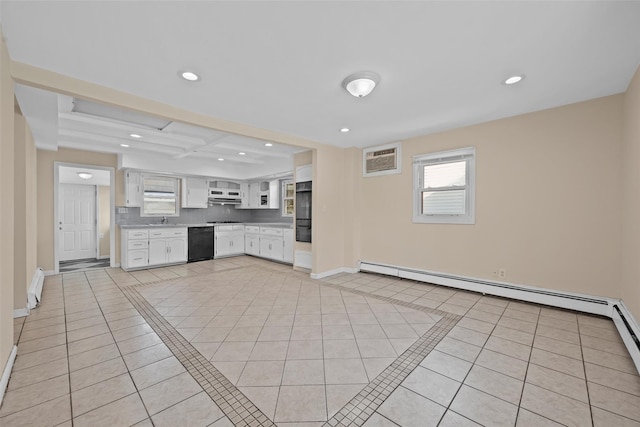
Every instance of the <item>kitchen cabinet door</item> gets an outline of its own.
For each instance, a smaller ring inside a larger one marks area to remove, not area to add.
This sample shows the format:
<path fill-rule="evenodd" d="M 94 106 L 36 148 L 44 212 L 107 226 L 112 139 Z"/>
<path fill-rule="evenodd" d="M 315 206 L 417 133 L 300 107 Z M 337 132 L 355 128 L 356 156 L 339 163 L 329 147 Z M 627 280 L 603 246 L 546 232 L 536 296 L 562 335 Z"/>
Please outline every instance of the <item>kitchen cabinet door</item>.
<path fill-rule="evenodd" d="M 187 243 L 186 239 L 182 238 L 175 238 L 167 241 L 168 252 L 167 255 L 167 263 L 173 263 L 187 261 Z"/>
<path fill-rule="evenodd" d="M 260 183 L 258 182 L 248 183 L 249 189 L 249 209 L 255 209 L 260 208 Z"/>
<path fill-rule="evenodd" d="M 164 264 L 167 262 L 167 239 L 149 239 L 149 265 Z"/>
<path fill-rule="evenodd" d="M 260 239 L 258 234 L 245 234 L 245 253 L 250 255 L 260 256 Z"/>
<path fill-rule="evenodd" d="M 208 208 L 208 183 L 206 179 L 202 178 L 189 178 L 182 178 L 182 208 Z"/>
<path fill-rule="evenodd" d="M 214 249 L 215 247 L 214 257 L 220 257 L 227 256 L 232 254 L 232 236 L 227 233 L 217 233 L 215 236 L 215 240 Z"/>
<path fill-rule="evenodd" d="M 241 198 L 241 204 L 236 206 L 237 209 L 249 209 L 250 207 L 249 185 L 249 184 L 245 183 L 241 183 L 243 184 L 240 184 Z"/>
<path fill-rule="evenodd" d="M 142 178 L 140 172 L 127 171 L 125 174 L 125 206 L 130 207 L 142 207 Z"/>
<path fill-rule="evenodd" d="M 283 259 L 283 242 L 282 238 L 277 237 L 265 236 L 260 236 L 260 256 L 271 259 L 282 261 Z"/>
<path fill-rule="evenodd" d="M 234 232 L 232 236 L 231 237 L 231 250 L 232 254 L 244 254 L 245 250 L 244 232 Z"/>

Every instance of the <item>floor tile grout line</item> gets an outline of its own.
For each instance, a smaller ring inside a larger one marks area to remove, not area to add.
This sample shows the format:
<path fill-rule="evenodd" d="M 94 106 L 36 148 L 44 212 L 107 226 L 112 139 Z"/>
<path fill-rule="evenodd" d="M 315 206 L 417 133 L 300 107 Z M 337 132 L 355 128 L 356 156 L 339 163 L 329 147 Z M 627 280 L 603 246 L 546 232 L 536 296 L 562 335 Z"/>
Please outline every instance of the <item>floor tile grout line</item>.
<path fill-rule="evenodd" d="M 401 305 L 411 308 L 416 309 L 423 312 L 427 312 L 427 314 L 431 313 L 438 310 L 430 309 L 420 306 L 415 305 L 401 301 Z M 441 316 L 441 320 L 446 316 L 454 316 L 456 317 L 456 320 L 460 320 L 461 316 L 455 315 L 448 313 L 444 312 L 433 313 Z M 372 295 L 361 291 L 357 292 L 353 292 L 352 293 L 353 289 L 346 288 L 345 291 L 355 294 L 360 294 L 366 296 L 370 296 Z M 380 298 L 376 298 L 386 302 L 397 303 L 397 301 L 391 298 L 382 297 Z M 340 290 L 342 290 L 343 286 L 334 286 Z M 320 283 L 320 286 L 324 286 L 328 283 Z M 445 315 L 443 316 L 439 313 L 443 313 Z M 330 284 L 329 287 L 334 287 Z M 408 375 L 409 371 L 405 374 Z M 438 324 L 436 323 L 434 327 Z M 432 345 L 435 347 L 435 344 Z M 442 339 L 443 335 L 440 339 Z"/>
<path fill-rule="evenodd" d="M 138 293 L 136 289 L 126 288 L 128 289 L 123 289 L 123 293 L 128 297 L 134 306 L 138 304 L 145 307 L 144 314 L 140 313 L 146 319 L 148 315 L 152 319 L 152 323 L 157 326 L 159 329 L 162 324 L 164 319 L 159 319 L 160 315 L 155 310 L 152 306 L 145 301 L 141 301 L 145 298 Z M 210 397 L 215 403 L 216 399 L 207 390 L 201 382 L 206 382 L 194 377 L 194 369 L 197 373 L 201 373 L 191 366 L 185 366 L 184 361 L 189 359 L 189 355 L 185 355 L 182 351 L 175 347 L 173 343 L 169 344 L 163 339 L 161 335 L 165 336 L 166 339 L 169 339 L 169 335 L 164 333 L 164 330 L 160 333 L 156 332 L 161 338 L 165 343 L 187 370 L 192 377 L 200 384 L 203 389 Z M 179 342 L 181 338 L 174 335 L 179 333 L 176 331 L 174 334 L 175 329 L 165 320 L 166 324 L 163 325 Z M 235 415 L 240 415 L 234 408 L 233 412 L 226 408 L 220 408 L 227 417 L 231 418 Z M 224 384 L 224 382 L 221 384 L 227 389 L 233 390 L 234 386 L 227 380 L 228 384 Z M 251 403 L 255 408 L 258 412 L 262 413 L 256 406 Z M 185 339 L 185 343 L 189 345 L 188 346 L 193 347 Z M 217 369 L 212 370 L 221 375 Z M 211 380 L 207 380 L 206 383 L 211 384 Z M 155 330 L 154 326 L 150 324 L 151 328 Z M 252 414 L 256 411 L 251 411 Z M 192 365 L 188 363 L 187 363 L 187 365 Z M 179 353 L 179 355 L 175 353 Z"/>
<path fill-rule="evenodd" d="M 148 419 L 151 419 L 151 416 L 147 407 L 147 406 L 143 400 L 137 385 L 133 379 L 131 372 L 126 364 L 124 360 L 124 356 L 117 341 L 109 324 L 106 318 L 102 307 L 98 299 L 95 294 L 91 281 L 86 275 L 86 273 L 84 273 L 88 283 L 89 288 L 91 291 L 100 311 L 100 312 L 112 338 L 122 362 L 124 365 L 130 380 L 134 387 L 135 392 L 130 394 L 125 397 L 127 397 L 134 393 L 138 395 L 138 397 L 142 403 L 146 413 Z M 92 411 L 105 406 L 114 402 L 110 402 L 106 404 L 99 407 L 94 408 L 86 413 L 90 413 Z M 72 416 L 72 423 L 74 418 Z M 80 416 L 84 414 L 80 414 Z"/>

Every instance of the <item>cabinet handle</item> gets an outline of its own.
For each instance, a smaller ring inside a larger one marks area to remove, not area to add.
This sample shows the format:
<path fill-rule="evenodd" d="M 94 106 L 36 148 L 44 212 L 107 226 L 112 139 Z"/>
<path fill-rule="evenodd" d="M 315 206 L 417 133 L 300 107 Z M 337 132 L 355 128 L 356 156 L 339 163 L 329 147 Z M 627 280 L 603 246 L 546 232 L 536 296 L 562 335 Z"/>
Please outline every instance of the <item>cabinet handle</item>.
<path fill-rule="evenodd" d="M 273 249 L 272 248 L 272 244 L 269 244 L 269 250 Z"/>
<path fill-rule="evenodd" d="M 134 260 L 142 260 L 142 258 L 140 257 L 138 258 L 134 258 Z"/>

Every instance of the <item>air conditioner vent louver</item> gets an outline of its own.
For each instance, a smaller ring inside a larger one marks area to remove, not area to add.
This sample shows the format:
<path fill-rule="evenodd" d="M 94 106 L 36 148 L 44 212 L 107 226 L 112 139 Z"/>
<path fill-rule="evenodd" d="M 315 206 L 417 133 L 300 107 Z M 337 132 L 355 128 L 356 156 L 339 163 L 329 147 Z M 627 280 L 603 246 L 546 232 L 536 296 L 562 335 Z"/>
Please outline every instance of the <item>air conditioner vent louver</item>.
<path fill-rule="evenodd" d="M 363 150 L 363 176 L 370 176 L 399 173 L 401 172 L 400 161 L 400 144 L 392 144 L 383 146 L 369 148 Z"/>

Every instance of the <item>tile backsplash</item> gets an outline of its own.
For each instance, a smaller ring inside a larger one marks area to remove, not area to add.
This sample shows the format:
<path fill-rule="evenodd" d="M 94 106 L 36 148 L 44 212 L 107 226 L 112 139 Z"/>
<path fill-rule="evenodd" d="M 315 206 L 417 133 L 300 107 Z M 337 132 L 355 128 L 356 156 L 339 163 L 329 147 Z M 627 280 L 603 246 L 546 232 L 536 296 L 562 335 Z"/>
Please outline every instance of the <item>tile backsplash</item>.
<path fill-rule="evenodd" d="M 281 209 L 237 209 L 232 206 L 214 205 L 204 209 L 196 209 L 184 208 L 180 209 L 180 216 L 174 217 L 167 217 L 169 224 L 197 224 L 216 221 L 229 221 L 246 222 L 269 223 L 293 223 L 292 217 L 282 217 Z M 154 223 L 160 223 L 161 218 L 157 217 L 140 217 L 140 208 L 134 207 L 127 207 L 127 213 L 118 213 L 119 209 L 116 207 L 115 222 L 120 225 L 140 225 Z"/>

